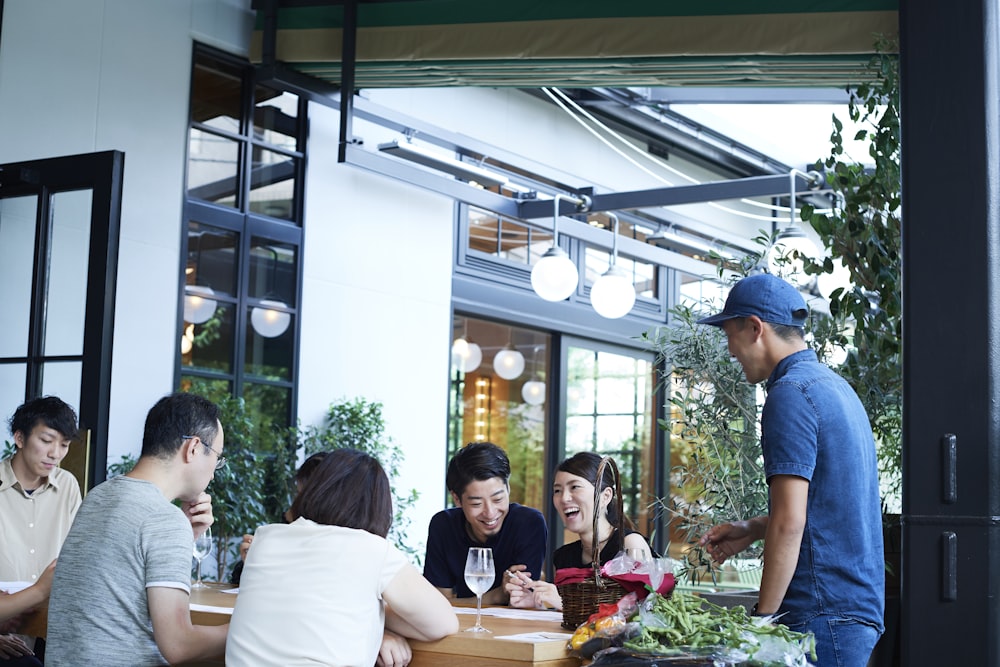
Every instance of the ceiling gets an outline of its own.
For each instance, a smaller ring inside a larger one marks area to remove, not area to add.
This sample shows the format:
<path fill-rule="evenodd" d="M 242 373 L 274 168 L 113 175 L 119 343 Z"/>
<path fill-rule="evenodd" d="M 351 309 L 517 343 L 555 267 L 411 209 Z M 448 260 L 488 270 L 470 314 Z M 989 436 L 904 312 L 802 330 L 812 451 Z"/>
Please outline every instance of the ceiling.
<path fill-rule="evenodd" d="M 500 4 L 477 0 L 357 0 L 356 88 L 447 86 L 535 87 L 658 86 L 769 86 L 841 88 L 864 81 L 864 65 L 872 54 L 877 34 L 892 39 L 898 34 L 898 0 L 759 0 L 674 1 L 656 0 L 506 0 Z M 340 86 L 344 13 L 343 0 L 254 0 L 258 23 L 252 40 L 251 59 L 267 64 L 276 60 L 298 72 Z"/>

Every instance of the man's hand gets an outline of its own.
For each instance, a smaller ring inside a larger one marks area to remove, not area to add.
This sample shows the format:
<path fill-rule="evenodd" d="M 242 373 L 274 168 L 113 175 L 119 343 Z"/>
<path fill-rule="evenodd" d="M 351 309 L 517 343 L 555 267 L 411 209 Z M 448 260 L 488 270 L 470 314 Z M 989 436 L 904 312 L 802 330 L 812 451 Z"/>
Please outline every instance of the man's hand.
<path fill-rule="evenodd" d="M 721 564 L 727 559 L 741 552 L 755 541 L 763 537 L 763 530 L 766 526 L 766 516 L 748 521 L 740 521 L 717 525 L 711 528 L 699 541 L 699 545 L 705 548 L 715 562 Z M 762 518 L 764 522 L 762 527 L 759 523 Z"/>
<path fill-rule="evenodd" d="M 388 630 L 385 630 L 376 663 L 376 667 L 406 667 L 412 659 L 412 651 L 406 639 L 399 635 Z"/>
<path fill-rule="evenodd" d="M 0 635 L 0 659 L 8 660 L 28 656 L 34 655 L 21 638 L 15 635 Z"/>
<path fill-rule="evenodd" d="M 214 522 L 211 498 L 209 494 L 202 492 L 196 500 L 183 502 L 181 508 L 191 523 L 195 540 L 206 532 L 206 531 Z"/>

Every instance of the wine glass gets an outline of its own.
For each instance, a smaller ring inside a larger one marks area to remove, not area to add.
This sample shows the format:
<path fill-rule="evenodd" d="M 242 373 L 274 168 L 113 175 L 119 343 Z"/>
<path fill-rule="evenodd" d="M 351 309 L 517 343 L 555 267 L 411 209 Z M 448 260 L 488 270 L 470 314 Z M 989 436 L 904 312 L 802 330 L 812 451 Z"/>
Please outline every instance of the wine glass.
<path fill-rule="evenodd" d="M 212 546 L 212 538 L 210 529 L 207 529 L 202 535 L 195 539 L 193 547 L 193 556 L 198 561 L 197 570 L 197 579 L 191 588 L 202 588 L 207 586 L 202 581 L 202 560 L 210 554 Z"/>
<path fill-rule="evenodd" d="M 464 632 L 489 633 L 492 632 L 481 625 L 481 611 L 482 595 L 491 588 L 495 578 L 495 569 L 492 548 L 470 547 L 464 573 L 465 584 L 477 595 L 477 612 L 475 625 Z"/>

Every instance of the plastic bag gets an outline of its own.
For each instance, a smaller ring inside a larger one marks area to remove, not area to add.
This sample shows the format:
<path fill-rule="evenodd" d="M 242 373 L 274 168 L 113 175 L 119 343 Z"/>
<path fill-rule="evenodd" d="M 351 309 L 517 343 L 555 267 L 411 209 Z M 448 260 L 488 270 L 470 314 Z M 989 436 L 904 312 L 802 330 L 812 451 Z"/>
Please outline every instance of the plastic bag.
<path fill-rule="evenodd" d="M 633 592 L 622 597 L 616 604 L 601 604 L 598 612 L 589 617 L 587 621 L 579 625 L 569 641 L 568 647 L 572 655 L 588 659 L 600 650 L 615 646 L 621 646 L 622 642 L 638 633 L 640 629 L 637 623 L 629 623 L 627 619 L 634 614 L 638 606 L 638 596 Z"/>

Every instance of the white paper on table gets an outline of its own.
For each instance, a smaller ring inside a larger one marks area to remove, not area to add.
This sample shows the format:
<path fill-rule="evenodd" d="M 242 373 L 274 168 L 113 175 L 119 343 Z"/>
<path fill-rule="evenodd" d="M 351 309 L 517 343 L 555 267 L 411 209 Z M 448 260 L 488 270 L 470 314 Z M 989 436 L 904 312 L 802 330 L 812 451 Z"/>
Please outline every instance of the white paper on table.
<path fill-rule="evenodd" d="M 228 589 L 224 589 L 220 591 L 220 592 L 228 594 L 237 594 L 239 593 L 239 589 L 238 587 L 236 588 Z"/>
<path fill-rule="evenodd" d="M 226 615 L 232 615 L 233 611 L 233 607 L 222 606 L 204 605 L 202 604 L 192 603 L 189 605 L 191 611 L 225 614 Z"/>
<path fill-rule="evenodd" d="M 0 581 L 0 590 L 4 591 L 11 594 L 18 592 L 32 585 L 33 582 L 22 582 L 24 581 L 8 582 Z"/>
<path fill-rule="evenodd" d="M 555 611 L 538 610 L 498 607 L 490 607 L 482 609 L 482 616 L 487 616 L 526 620 L 561 621 L 561 612 Z M 457 614 L 475 614 L 477 609 L 468 607 L 453 607 L 453 611 Z"/>
<path fill-rule="evenodd" d="M 573 636 L 568 633 L 546 632 L 535 632 L 533 633 L 524 633 L 520 634 L 494 637 L 495 639 L 534 643 L 539 643 L 548 642 L 556 640 L 568 641 Z"/>

